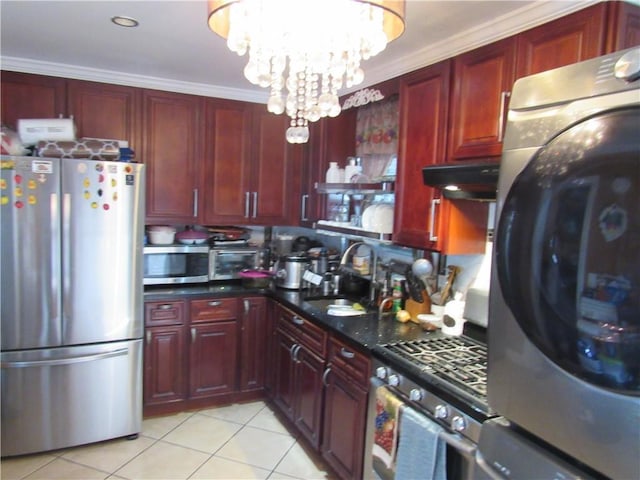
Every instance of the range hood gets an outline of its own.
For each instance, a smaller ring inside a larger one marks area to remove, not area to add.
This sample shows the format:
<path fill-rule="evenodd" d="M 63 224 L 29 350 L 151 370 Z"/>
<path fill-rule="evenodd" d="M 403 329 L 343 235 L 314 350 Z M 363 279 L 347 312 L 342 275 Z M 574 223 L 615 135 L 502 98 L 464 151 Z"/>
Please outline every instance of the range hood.
<path fill-rule="evenodd" d="M 450 199 L 458 199 L 482 201 L 495 201 L 499 170 L 499 165 L 491 164 L 479 164 L 444 165 L 436 165 L 423 168 L 423 180 L 425 185 L 441 189 L 444 197 Z"/>

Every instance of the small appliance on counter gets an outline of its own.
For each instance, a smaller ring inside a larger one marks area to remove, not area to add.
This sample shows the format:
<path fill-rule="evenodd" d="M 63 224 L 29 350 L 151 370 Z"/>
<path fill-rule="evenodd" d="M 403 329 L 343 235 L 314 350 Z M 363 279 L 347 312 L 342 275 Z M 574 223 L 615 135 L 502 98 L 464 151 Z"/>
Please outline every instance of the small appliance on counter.
<path fill-rule="evenodd" d="M 274 265 L 275 279 L 276 286 L 282 288 L 295 290 L 304 288 L 304 284 L 303 275 L 310 265 L 310 261 L 309 256 L 305 253 L 294 253 L 286 255 L 280 256 Z"/>

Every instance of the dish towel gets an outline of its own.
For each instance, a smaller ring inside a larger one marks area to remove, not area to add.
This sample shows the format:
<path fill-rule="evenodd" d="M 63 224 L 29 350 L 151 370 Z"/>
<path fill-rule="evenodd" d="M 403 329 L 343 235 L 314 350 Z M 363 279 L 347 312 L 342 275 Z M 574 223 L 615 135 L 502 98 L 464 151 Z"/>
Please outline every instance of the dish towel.
<path fill-rule="evenodd" d="M 384 386 L 381 386 L 376 389 L 376 408 L 375 427 L 374 444 L 372 450 L 373 456 L 378 457 L 390 470 L 395 461 L 398 437 L 398 423 L 402 401 L 396 397 Z"/>
<path fill-rule="evenodd" d="M 440 439 L 439 435 L 443 428 L 407 405 L 402 411 L 400 422 L 400 435 L 397 455 L 396 480 L 411 480 L 415 479 L 428 480 L 446 480 L 446 444 L 444 440 Z"/>

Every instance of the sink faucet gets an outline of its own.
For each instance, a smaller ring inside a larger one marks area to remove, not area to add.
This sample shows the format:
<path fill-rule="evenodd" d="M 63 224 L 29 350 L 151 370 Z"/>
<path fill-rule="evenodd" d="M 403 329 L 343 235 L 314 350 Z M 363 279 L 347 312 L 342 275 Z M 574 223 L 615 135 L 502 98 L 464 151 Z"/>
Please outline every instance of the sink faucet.
<path fill-rule="evenodd" d="M 347 247 L 342 256 L 340 262 L 340 267 L 345 266 L 348 261 L 349 255 L 353 250 L 359 246 L 363 245 L 367 245 L 370 249 L 371 253 L 371 278 L 369 290 L 369 301 L 371 305 L 374 305 L 376 300 L 375 296 L 376 292 L 376 282 L 377 260 L 377 255 L 375 249 L 366 243 L 362 241 L 357 241 Z"/>

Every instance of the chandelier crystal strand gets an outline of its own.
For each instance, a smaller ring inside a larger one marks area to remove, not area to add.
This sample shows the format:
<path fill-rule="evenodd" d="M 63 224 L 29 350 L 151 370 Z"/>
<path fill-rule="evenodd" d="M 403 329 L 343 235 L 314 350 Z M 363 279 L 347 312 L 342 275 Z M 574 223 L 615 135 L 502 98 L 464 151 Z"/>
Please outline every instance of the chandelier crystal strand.
<path fill-rule="evenodd" d="M 248 54 L 248 61 L 244 70 L 245 77 L 252 83 L 270 89 L 267 110 L 275 114 L 287 113 L 291 120 L 286 136 L 291 143 L 305 143 L 309 137 L 308 124 L 326 116 L 335 117 L 341 112 L 338 91 L 344 86 L 349 88 L 360 84 L 365 77 L 360 63 L 382 51 L 389 42 L 401 35 L 404 29 L 405 0 L 208 0 L 209 27 L 227 40 L 227 48 L 241 56 Z"/>

